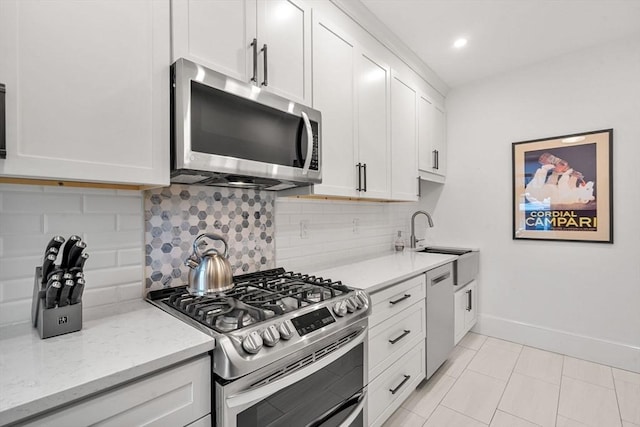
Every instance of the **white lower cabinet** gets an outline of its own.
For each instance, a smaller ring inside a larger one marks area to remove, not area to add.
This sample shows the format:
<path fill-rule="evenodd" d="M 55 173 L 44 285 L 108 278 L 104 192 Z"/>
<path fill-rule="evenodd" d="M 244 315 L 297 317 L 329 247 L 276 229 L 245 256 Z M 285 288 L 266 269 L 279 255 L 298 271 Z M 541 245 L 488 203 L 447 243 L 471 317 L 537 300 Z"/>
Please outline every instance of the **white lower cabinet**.
<path fill-rule="evenodd" d="M 369 384 L 368 411 L 369 426 L 374 427 L 381 426 L 408 397 L 416 387 L 425 377 L 425 340 L 421 341 L 399 359 L 388 369 Z"/>
<path fill-rule="evenodd" d="M 425 377 L 426 359 L 425 347 L 426 315 L 425 295 L 426 283 L 424 273 L 419 276 L 403 281 L 371 294 L 372 310 L 369 323 L 368 360 L 369 383 L 368 390 L 368 418 L 370 426 L 380 426 L 386 421 Z"/>
<path fill-rule="evenodd" d="M 67 427 L 93 425 L 120 427 L 125 426 L 165 426 L 170 427 L 191 425 L 199 427 L 211 425 L 211 365 L 210 356 L 206 355 L 187 362 L 97 395 L 80 402 L 20 425 L 25 426 L 63 426 Z"/>
<path fill-rule="evenodd" d="M 477 323 L 477 281 L 474 280 L 455 292 L 454 300 L 455 308 L 455 344 L 457 344 L 472 327 Z"/>

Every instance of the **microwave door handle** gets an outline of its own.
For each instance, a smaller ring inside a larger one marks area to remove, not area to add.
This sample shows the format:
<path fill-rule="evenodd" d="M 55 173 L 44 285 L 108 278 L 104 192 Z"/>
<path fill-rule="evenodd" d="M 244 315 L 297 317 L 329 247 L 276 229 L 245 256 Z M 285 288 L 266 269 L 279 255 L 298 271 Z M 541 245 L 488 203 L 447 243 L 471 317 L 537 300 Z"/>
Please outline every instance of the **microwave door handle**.
<path fill-rule="evenodd" d="M 307 176 L 310 167 L 313 147 L 313 134 L 311 124 L 308 115 L 304 112 L 300 112 L 305 125 L 307 136 L 307 151 L 303 168 L 302 173 Z M 302 141 L 300 138 L 300 144 Z"/>

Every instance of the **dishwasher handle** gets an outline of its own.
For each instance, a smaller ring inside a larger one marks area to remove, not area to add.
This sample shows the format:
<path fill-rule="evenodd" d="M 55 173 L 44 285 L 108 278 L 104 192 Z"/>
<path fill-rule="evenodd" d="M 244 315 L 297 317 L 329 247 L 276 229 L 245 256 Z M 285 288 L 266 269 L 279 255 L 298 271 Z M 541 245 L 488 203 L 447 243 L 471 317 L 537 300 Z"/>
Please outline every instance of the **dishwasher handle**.
<path fill-rule="evenodd" d="M 449 271 L 447 271 L 447 272 L 439 276 L 432 279 L 431 280 L 431 286 L 433 286 L 447 279 L 451 276 L 451 272 Z"/>

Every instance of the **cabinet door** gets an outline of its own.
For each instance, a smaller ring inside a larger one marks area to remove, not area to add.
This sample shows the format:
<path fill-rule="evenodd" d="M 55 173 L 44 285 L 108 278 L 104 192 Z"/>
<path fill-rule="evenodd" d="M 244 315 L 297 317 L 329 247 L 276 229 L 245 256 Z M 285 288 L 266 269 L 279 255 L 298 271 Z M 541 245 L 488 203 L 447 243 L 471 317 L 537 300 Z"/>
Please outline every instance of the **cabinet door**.
<path fill-rule="evenodd" d="M 364 165 L 363 175 L 366 180 L 362 187 L 367 190 L 360 193 L 361 197 L 370 198 L 381 198 L 388 199 L 390 195 L 390 158 L 389 109 L 390 71 L 388 67 L 367 54 L 363 53 L 358 55 L 357 74 L 358 144 L 359 161 Z"/>
<path fill-rule="evenodd" d="M 158 185 L 168 185 L 169 181 L 169 4 L 168 0 L 134 0 L 125 2 L 106 0 L 83 2 L 71 0 L 42 1 L 32 0 L 1 0 L 0 5 L 0 82 L 6 83 L 7 115 L 7 160 L 0 160 L 0 176 Z"/>
<path fill-rule="evenodd" d="M 425 96 L 421 95 L 418 99 L 418 138 L 419 160 L 419 170 L 428 173 L 422 177 L 438 181 L 443 181 L 437 177 L 444 177 L 446 174 L 446 144 L 444 135 L 445 129 L 445 118 L 444 111 Z M 436 177 L 429 175 L 435 173 Z"/>
<path fill-rule="evenodd" d="M 413 86 L 402 80 L 397 74 L 393 73 L 391 87 L 391 127 L 392 191 L 391 195 L 394 200 L 417 200 L 418 187 L 417 138 L 417 93 Z"/>
<path fill-rule="evenodd" d="M 465 327 L 466 331 L 470 330 L 475 324 L 477 320 L 477 283 L 474 279 L 466 288 L 465 293 L 466 304 L 465 307 Z"/>
<path fill-rule="evenodd" d="M 256 30 L 256 0 L 172 0 L 172 63 L 182 57 L 240 80 L 248 82 L 253 76 L 253 49 L 251 45 L 253 39 L 257 37 Z"/>
<path fill-rule="evenodd" d="M 354 44 L 347 35 L 314 14 L 313 39 L 313 107 L 322 112 L 322 156 L 323 184 L 313 186 L 315 193 L 337 196 L 357 197 L 357 173 L 354 146 L 355 129 L 354 84 Z"/>
<path fill-rule="evenodd" d="M 455 292 L 454 297 L 454 325 L 455 345 L 463 338 L 467 331 L 465 328 L 466 312 L 467 304 L 468 304 L 466 291 L 460 290 Z"/>
<path fill-rule="evenodd" d="M 311 106 L 311 7 L 301 0 L 258 0 L 257 15 L 257 32 L 259 52 L 258 83 L 263 87 L 286 98 Z"/>

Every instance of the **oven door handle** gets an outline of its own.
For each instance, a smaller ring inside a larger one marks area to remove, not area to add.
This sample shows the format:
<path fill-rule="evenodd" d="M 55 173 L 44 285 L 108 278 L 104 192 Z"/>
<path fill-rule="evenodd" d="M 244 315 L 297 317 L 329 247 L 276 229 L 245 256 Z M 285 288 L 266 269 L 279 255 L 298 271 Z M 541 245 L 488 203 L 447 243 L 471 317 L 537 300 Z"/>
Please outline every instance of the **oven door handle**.
<path fill-rule="evenodd" d="M 336 415 L 350 407 L 357 404 L 357 405 L 351 412 L 341 425 L 342 426 L 350 426 L 361 411 L 365 403 L 366 390 L 362 390 L 345 401 L 341 402 L 317 418 L 317 419 L 306 425 L 306 427 L 320 427 Z"/>
<path fill-rule="evenodd" d="M 366 328 L 362 328 L 360 334 L 355 338 L 344 346 L 335 351 L 329 355 L 298 370 L 280 379 L 260 387 L 235 394 L 225 399 L 226 405 L 230 408 L 246 405 L 250 405 L 260 401 L 297 382 L 325 367 L 344 356 L 353 349 L 365 341 L 367 335 Z"/>

